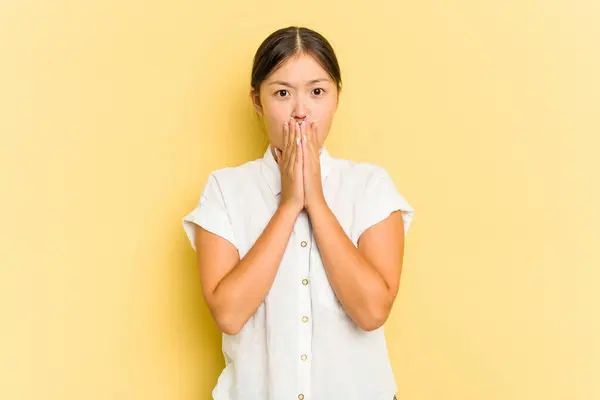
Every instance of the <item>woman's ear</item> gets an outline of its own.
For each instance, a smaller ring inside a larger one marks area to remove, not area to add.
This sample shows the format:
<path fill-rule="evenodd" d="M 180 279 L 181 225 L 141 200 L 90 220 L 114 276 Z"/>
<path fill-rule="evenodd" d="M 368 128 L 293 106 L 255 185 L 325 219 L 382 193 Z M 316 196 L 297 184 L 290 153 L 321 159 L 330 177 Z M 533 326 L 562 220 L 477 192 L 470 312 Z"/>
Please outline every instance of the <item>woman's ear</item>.
<path fill-rule="evenodd" d="M 259 93 L 253 88 L 251 88 L 250 93 L 250 95 L 252 103 L 258 114 L 262 116 L 263 114 L 262 106 L 261 105 Z"/>

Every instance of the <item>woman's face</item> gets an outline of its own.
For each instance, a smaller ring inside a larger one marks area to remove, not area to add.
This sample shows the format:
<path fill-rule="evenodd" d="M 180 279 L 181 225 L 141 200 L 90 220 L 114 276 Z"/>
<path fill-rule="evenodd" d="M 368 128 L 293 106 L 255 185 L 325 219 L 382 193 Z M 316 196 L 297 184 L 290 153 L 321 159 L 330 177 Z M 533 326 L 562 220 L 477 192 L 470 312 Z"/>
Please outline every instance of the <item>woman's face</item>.
<path fill-rule="evenodd" d="M 258 105 L 254 90 L 251 93 L 256 109 L 263 117 L 272 148 L 284 149 L 283 136 L 283 124 L 293 118 L 299 122 L 306 119 L 310 121 L 318 121 L 317 135 L 318 147 L 322 146 L 329 132 L 338 103 L 338 93 L 337 86 L 326 71 L 312 56 L 302 53 L 288 59 L 264 81 L 260 84 L 260 101 Z"/>

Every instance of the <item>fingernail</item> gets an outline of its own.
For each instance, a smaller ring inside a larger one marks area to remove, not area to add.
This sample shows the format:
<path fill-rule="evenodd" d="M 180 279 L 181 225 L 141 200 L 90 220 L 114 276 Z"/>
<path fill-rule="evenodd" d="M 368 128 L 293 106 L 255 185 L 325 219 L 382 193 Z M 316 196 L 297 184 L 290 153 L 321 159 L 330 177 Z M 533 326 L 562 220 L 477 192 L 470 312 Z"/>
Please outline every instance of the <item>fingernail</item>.
<path fill-rule="evenodd" d="M 297 136 L 296 141 L 297 145 L 301 144 L 300 143 L 300 138 L 298 137 Z"/>
<path fill-rule="evenodd" d="M 307 136 L 305 135 L 303 135 L 303 139 L 306 143 L 307 139 Z"/>

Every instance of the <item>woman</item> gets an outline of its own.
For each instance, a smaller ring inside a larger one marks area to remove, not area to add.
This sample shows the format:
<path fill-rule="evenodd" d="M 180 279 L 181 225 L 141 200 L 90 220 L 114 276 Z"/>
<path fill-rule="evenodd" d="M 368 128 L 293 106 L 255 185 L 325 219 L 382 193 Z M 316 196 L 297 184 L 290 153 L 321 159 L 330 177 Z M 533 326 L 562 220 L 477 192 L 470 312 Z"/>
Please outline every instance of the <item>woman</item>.
<path fill-rule="evenodd" d="M 414 210 L 397 191 L 388 171 L 376 165 L 339 159 L 330 155 L 323 144 L 329 132 L 338 103 L 341 86 L 341 74 L 335 53 L 326 39 L 316 32 L 305 28 L 290 27 L 273 32 L 258 48 L 253 64 L 250 95 L 255 108 L 264 121 L 270 144 L 263 157 L 236 167 L 220 169 L 211 173 L 196 208 L 184 218 L 184 228 L 197 254 L 203 294 L 216 324 L 223 333 L 223 352 L 226 364 L 213 391 L 215 400 L 336 400 L 392 400 L 397 389 L 389 362 L 383 327 L 398 291 L 403 255 L 404 241 Z"/>

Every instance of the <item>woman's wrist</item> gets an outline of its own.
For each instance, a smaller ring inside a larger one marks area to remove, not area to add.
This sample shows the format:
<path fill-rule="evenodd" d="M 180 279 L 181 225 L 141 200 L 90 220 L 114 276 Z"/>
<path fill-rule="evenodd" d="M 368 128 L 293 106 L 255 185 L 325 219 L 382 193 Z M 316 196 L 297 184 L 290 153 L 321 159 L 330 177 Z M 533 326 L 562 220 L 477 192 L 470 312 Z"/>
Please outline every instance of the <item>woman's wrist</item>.
<path fill-rule="evenodd" d="M 280 203 L 278 208 L 278 212 L 283 214 L 284 215 L 289 216 L 295 220 L 299 214 L 302 210 L 302 207 L 297 206 L 293 204 L 285 202 L 281 202 L 283 203 Z"/>

